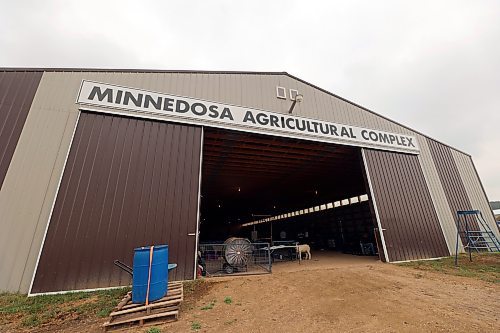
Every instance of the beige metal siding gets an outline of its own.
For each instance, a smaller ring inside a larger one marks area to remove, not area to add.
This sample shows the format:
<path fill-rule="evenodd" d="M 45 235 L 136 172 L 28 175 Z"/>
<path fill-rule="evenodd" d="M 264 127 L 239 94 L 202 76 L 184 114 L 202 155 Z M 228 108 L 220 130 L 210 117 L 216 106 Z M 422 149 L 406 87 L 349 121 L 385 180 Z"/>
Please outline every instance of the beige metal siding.
<path fill-rule="evenodd" d="M 500 234 L 493 216 L 488 199 L 484 192 L 479 178 L 477 174 L 471 158 L 468 156 L 462 153 L 452 149 L 451 151 L 462 180 L 464 184 L 467 195 L 471 203 L 473 209 L 480 210 L 485 220 L 488 224 L 491 230 L 495 232 L 498 239 L 500 239 Z"/>
<path fill-rule="evenodd" d="M 450 208 L 455 219 L 457 211 L 472 209 L 471 203 L 456 164 L 452 155 L 451 148 L 443 145 L 433 140 L 428 140 L 429 147 L 442 185 Z"/>
<path fill-rule="evenodd" d="M 0 168 L 0 189 L 8 169 L 27 116 L 42 75 L 42 72 L 0 72 Z"/>
<path fill-rule="evenodd" d="M 0 72 L 0 189 L 3 189 L 4 180 L 9 173 L 15 173 L 15 167 L 10 168 L 12 160 L 15 154 L 16 148 L 22 133 L 29 110 L 36 93 L 38 85 L 42 76 L 41 72 Z M 22 250 L 30 246 L 30 230 L 26 233 L 21 232 L 23 222 L 19 223 L 19 219 L 13 220 L 7 220 L 5 217 L 5 211 L 0 209 L 0 289 L 6 289 L 9 284 L 16 284 L 19 280 L 18 276 L 13 274 L 13 267 L 17 264 L 15 254 L 17 250 Z M 0 198 L 10 199 L 7 190 L 0 190 Z M 13 238 L 12 235 L 18 235 L 22 237 L 21 239 Z M 29 196 L 28 192 L 25 196 Z"/>
<path fill-rule="evenodd" d="M 44 83 L 43 76 L 42 80 L 28 115 L 10 166 L 11 171 L 6 176 L 0 196 L 0 210 L 2 214 L 2 224 L 9 234 L 9 238 L 1 244 L 3 254 L 6 259 L 3 263 L 4 270 L 1 275 L 0 289 L 5 290 L 27 292 L 46 226 L 52 201 L 61 173 L 62 168 L 67 152 L 67 147 L 62 146 L 62 142 L 70 140 L 77 117 L 77 113 L 66 112 L 54 103 L 49 102 L 51 97 L 66 93 L 71 95 L 71 91 L 64 90 L 65 81 L 58 82 L 63 91 L 56 92 Z"/>
<path fill-rule="evenodd" d="M 457 232 L 456 228 L 455 217 L 452 212 L 449 205 L 437 170 L 432 157 L 429 146 L 425 137 L 418 135 L 418 140 L 420 144 L 420 153 L 419 158 L 433 202 L 444 234 L 449 251 L 453 254 L 455 253 L 456 233 Z M 459 251 L 463 251 L 463 245 L 459 242 Z"/>

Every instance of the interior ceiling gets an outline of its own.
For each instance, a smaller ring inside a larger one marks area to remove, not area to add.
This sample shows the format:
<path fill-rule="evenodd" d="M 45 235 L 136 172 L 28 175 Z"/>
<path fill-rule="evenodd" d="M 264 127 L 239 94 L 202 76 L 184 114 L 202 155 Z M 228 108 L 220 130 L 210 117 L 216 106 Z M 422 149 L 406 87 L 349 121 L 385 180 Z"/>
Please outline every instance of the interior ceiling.
<path fill-rule="evenodd" d="M 217 216 L 217 219 L 239 217 L 238 222 L 245 222 L 251 219 L 251 214 L 277 214 L 349 197 L 366 193 L 361 166 L 359 148 L 264 135 L 209 128 L 205 128 L 204 139 L 202 177 L 202 217 Z"/>

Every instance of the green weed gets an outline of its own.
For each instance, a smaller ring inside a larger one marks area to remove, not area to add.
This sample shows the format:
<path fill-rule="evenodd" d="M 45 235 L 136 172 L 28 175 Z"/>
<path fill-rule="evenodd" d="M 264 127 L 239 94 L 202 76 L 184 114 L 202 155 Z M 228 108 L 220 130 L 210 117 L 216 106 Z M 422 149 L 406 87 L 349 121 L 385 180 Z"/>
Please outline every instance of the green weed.
<path fill-rule="evenodd" d="M 213 309 L 213 308 L 215 305 L 215 301 L 210 302 L 209 304 L 202 307 L 201 306 L 201 310 L 209 310 Z"/>

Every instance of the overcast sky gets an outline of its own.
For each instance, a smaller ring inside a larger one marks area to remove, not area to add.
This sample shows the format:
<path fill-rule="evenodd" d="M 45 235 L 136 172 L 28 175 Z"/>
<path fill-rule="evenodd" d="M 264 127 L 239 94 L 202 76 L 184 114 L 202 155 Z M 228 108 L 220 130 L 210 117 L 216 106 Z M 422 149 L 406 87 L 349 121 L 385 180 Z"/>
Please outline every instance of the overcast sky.
<path fill-rule="evenodd" d="M 71 67 L 285 71 L 409 126 L 472 155 L 490 200 L 500 200 L 500 0 L 462 1 L 372 1 L 207 1 L 46 1 L 0 0 L 0 66 L 43 67 Z"/>

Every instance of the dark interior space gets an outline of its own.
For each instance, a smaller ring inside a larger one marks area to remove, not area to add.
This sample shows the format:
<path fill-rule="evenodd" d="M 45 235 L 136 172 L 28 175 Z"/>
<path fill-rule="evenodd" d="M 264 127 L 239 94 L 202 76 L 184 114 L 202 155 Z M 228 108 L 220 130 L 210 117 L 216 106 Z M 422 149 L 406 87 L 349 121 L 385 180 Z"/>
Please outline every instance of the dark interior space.
<path fill-rule="evenodd" d="M 298 216 L 281 219 L 276 221 L 263 223 L 245 227 L 246 234 L 256 231 L 259 238 L 269 242 L 271 231 L 274 244 L 279 244 L 283 241 L 296 242 L 303 244 L 309 244 L 312 250 L 323 251 L 332 250 L 352 254 L 363 254 L 361 244 L 373 244 L 373 255 L 377 250 L 374 228 L 374 223 L 368 201 L 362 201 Z M 371 252 L 365 249 L 365 253 Z"/>
<path fill-rule="evenodd" d="M 205 128 L 202 167 L 200 226 L 200 243 L 222 242 L 229 237 L 237 236 L 250 239 L 254 226 L 242 226 L 244 224 L 271 216 L 284 214 L 319 206 L 323 209 L 298 216 L 292 216 L 272 222 L 273 240 L 280 241 L 283 230 L 287 235 L 287 239 L 311 244 L 311 248 L 319 250 L 334 249 L 355 254 L 361 240 L 374 243 L 373 221 L 368 200 L 333 208 L 333 202 L 363 195 L 367 193 L 359 148 L 339 145 L 210 128 Z M 255 225 L 260 240 L 270 242 L 271 227 L 270 222 Z"/>

